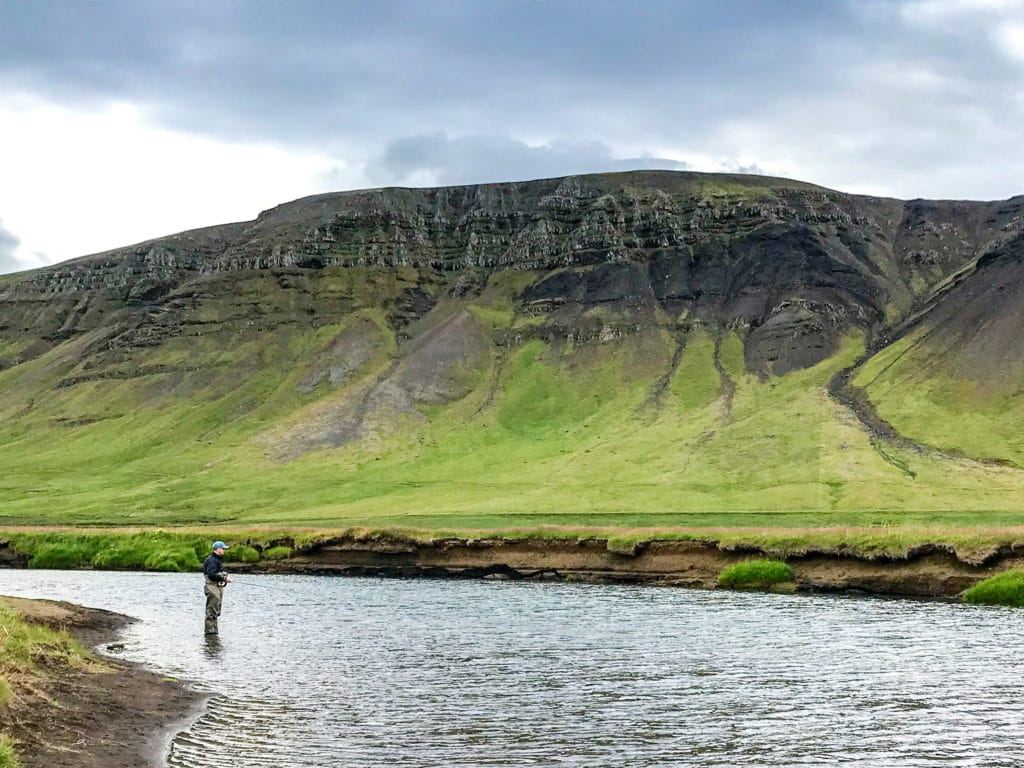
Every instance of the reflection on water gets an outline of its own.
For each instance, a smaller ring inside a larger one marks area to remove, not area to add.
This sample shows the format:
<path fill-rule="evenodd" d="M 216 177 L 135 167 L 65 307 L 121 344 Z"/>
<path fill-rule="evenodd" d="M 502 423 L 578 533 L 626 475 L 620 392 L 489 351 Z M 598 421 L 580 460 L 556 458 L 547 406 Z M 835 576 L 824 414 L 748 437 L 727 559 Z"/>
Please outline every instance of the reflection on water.
<path fill-rule="evenodd" d="M 218 635 L 214 635 L 204 634 L 202 641 L 203 643 L 203 655 L 207 660 L 214 661 L 221 657 L 224 649 L 222 641 Z"/>
<path fill-rule="evenodd" d="M 1024 763 L 1022 730 L 1024 655 L 1019 653 L 1024 612 L 933 603 L 760 595 L 647 588 L 510 583 L 256 576 L 243 577 L 227 588 L 219 638 L 204 639 L 201 577 L 187 575 L 4 571 L 0 593 L 64 599 L 132 614 L 144 620 L 128 628 L 120 655 L 188 680 L 215 694 L 204 717 L 174 741 L 168 764 L 177 768 L 206 766 L 212 757 L 238 768 L 409 766 L 811 766 L 1017 766 Z"/>

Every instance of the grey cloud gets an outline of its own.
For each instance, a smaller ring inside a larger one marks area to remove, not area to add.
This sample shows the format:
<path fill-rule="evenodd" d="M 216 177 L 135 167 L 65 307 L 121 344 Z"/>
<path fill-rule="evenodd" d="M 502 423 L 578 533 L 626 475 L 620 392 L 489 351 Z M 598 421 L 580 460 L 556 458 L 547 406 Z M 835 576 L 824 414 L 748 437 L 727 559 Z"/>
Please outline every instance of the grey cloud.
<path fill-rule="evenodd" d="M 89 3 L 0 1 L 0 88 L 39 94 L 71 104 L 101 104 L 120 99 L 147 106 L 149 115 L 163 126 L 237 139 L 269 140 L 345 158 L 347 168 L 365 165 L 368 179 L 386 184 L 425 175 L 455 183 L 622 168 L 609 147 L 668 147 L 682 157 L 743 158 L 743 165 L 837 187 L 856 178 L 906 196 L 1001 194 L 1021 173 L 1004 159 L 1020 153 L 1020 63 L 991 43 L 999 13 L 967 12 L 935 19 L 921 17 L 922 5 L 891 0 L 833 3 L 766 3 L 761 0 L 655 0 L 631 4 L 608 0 L 574 3 L 456 0 L 380 0 L 376 2 L 135 0 Z M 969 167 L 977 168 L 970 191 L 949 186 L 968 177 Z M 544 147 L 527 147 L 522 138 L 535 137 Z"/>
<path fill-rule="evenodd" d="M 729 168 L 730 171 L 741 174 L 758 175 L 766 175 L 766 173 L 758 164 L 754 163 L 746 165 L 740 164 L 735 164 L 734 167 Z"/>
<path fill-rule="evenodd" d="M 686 163 L 669 159 L 646 156 L 630 158 L 615 158 L 610 147 L 600 142 L 580 143 L 556 142 L 550 145 L 531 146 L 506 136 L 474 135 L 450 138 L 442 134 L 424 134 L 402 138 L 388 144 L 384 152 L 366 167 L 368 179 L 379 184 L 401 184 L 409 181 L 449 185 L 531 179 L 607 171 L 641 169 L 659 169 L 682 170 L 688 167 Z"/>
<path fill-rule="evenodd" d="M 19 271 L 25 269 L 15 257 L 15 253 L 21 241 L 12 233 L 3 226 L 2 220 L 0 220 L 0 274 Z"/>
<path fill-rule="evenodd" d="M 328 146 L 348 140 L 373 142 L 406 136 L 412 124 L 420 131 L 578 137 L 587 130 L 600 137 L 624 122 L 644 123 L 667 135 L 697 133 L 726 105 L 763 100 L 778 80 L 775 46 L 785 28 L 788 55 L 796 56 L 803 41 L 828 30 L 836 14 L 809 3 L 798 9 L 739 0 L 723 11 L 717 0 L 658 0 L 634 6 L 611 0 L 577 3 L 439 1 L 317 2 L 313 0 L 209 3 L 205 0 L 135 0 L 106 3 L 34 3 L 0 0 L 0 81 L 67 101 L 101 103 L 114 98 L 147 104 L 164 124 L 199 132 Z M 786 74 L 788 86 L 821 81 L 819 71 L 811 67 Z"/>

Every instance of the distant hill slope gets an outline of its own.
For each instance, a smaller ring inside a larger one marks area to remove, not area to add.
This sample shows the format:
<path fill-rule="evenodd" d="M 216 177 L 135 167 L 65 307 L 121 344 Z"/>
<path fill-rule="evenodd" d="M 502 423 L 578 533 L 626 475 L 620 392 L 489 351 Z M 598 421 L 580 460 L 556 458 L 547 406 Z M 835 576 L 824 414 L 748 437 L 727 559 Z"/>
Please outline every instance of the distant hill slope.
<path fill-rule="evenodd" d="M 0 280 L 0 515 L 9 522 L 161 523 L 227 521 L 309 524 L 347 522 L 501 526 L 552 522 L 642 524 L 888 521 L 915 518 L 970 522 L 985 511 L 1024 521 L 1024 412 L 1017 396 L 1023 384 L 1024 197 L 1000 202 L 903 201 L 855 196 L 778 178 L 669 172 L 635 172 L 438 189 L 380 189 L 315 196 L 279 206 L 248 222 L 190 231 Z"/>

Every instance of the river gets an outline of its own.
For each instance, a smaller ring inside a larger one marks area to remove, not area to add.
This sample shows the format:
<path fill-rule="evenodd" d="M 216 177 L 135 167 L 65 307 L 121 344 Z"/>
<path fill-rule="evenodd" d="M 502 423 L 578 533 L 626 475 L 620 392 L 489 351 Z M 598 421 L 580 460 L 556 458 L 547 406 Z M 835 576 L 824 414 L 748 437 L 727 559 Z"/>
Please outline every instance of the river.
<path fill-rule="evenodd" d="M 288 576 L 241 576 L 227 590 L 219 640 L 210 643 L 202 636 L 203 588 L 199 575 L 3 570 L 0 594 L 65 600 L 126 613 L 142 620 L 126 630 L 121 655 L 213 692 L 207 713 L 173 741 L 168 766 L 194 768 L 215 762 L 239 768 L 498 766 L 650 767 L 707 766 L 1018 766 L 1024 763 L 1024 652 L 1024 611 L 908 601 L 822 596 L 784 596 L 647 587 Z"/>

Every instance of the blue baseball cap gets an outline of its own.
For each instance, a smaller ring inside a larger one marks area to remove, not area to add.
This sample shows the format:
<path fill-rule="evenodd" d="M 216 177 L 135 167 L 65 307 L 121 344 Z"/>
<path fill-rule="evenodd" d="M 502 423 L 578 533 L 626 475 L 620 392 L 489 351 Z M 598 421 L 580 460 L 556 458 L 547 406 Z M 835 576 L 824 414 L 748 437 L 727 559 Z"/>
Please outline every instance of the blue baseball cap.
<path fill-rule="evenodd" d="M 229 549 L 229 546 L 222 541 L 217 541 L 213 542 L 212 550 L 221 549 Z"/>

